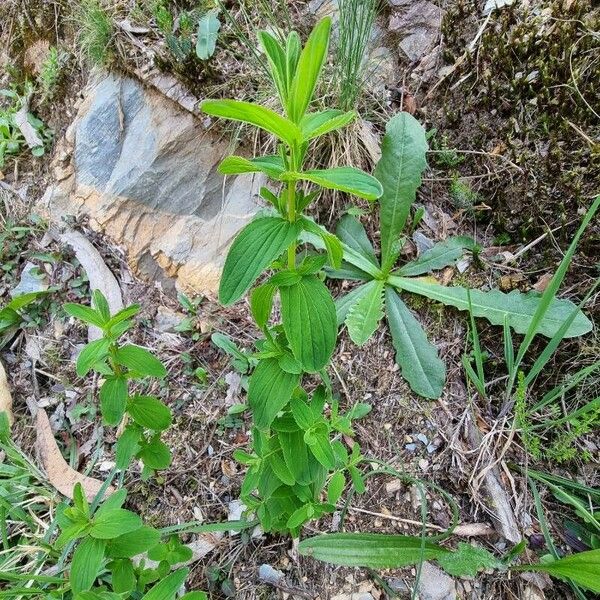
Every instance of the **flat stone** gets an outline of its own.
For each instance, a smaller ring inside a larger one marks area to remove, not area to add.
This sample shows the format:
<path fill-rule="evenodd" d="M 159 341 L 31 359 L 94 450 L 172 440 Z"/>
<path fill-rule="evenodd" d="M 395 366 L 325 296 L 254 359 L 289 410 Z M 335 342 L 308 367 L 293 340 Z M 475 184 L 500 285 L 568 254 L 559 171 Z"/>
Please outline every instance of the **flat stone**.
<path fill-rule="evenodd" d="M 165 333 L 172 333 L 176 331 L 176 327 L 181 324 L 185 317 L 186 316 L 179 312 L 163 306 L 158 306 L 157 313 L 155 319 L 155 327 L 158 332 Z"/>
<path fill-rule="evenodd" d="M 27 262 L 24 267 L 18 284 L 13 289 L 11 293 L 13 297 L 28 293 L 38 293 L 47 290 L 49 286 L 47 277 L 43 270 L 40 270 L 39 266 L 31 262 Z"/>
<path fill-rule="evenodd" d="M 457 596 L 456 586 L 454 580 L 440 569 L 429 562 L 424 562 L 422 566 L 420 579 L 418 585 L 418 591 L 420 600 L 455 600 Z"/>
<path fill-rule="evenodd" d="M 260 210 L 256 195 L 265 178 L 248 175 L 223 177 L 216 168 L 228 151 L 228 140 L 216 132 L 210 131 L 199 119 L 156 90 L 147 88 L 137 80 L 114 74 L 100 74 L 87 86 L 77 115 L 57 153 L 61 158 L 61 176 L 65 170 L 64 157 L 70 156 L 75 173 L 48 189 L 42 202 L 51 220 L 58 221 L 67 216 L 87 216 L 92 229 L 103 232 L 126 250 L 130 265 L 136 273 L 159 282 L 167 290 L 177 288 L 212 295 L 216 293 L 227 249 L 235 235 Z"/>

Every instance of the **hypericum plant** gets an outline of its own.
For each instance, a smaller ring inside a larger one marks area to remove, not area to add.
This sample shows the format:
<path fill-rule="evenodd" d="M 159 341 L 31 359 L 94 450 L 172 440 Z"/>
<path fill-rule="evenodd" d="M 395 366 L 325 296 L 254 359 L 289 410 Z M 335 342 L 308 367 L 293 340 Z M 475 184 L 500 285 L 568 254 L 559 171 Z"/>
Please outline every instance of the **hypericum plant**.
<path fill-rule="evenodd" d="M 419 323 L 397 293 L 403 291 L 421 295 L 465 311 L 470 310 L 474 316 L 485 318 L 493 324 L 512 328 L 518 333 L 529 334 L 534 323 L 533 335 L 540 334 L 551 337 L 569 321 L 561 337 L 579 336 L 591 331 L 592 323 L 572 302 L 554 297 L 548 298 L 533 293 L 469 290 L 463 286 L 446 287 L 425 275 L 455 263 L 465 251 L 474 249 L 474 243 L 470 238 L 454 237 L 438 243 L 415 260 L 401 266 L 396 266 L 405 238 L 401 237 L 425 167 L 428 147 L 424 129 L 409 113 L 399 113 L 389 120 L 382 146 L 382 155 L 374 173 L 384 187 L 380 202 L 381 259 L 378 259 L 362 225 L 354 216 L 344 215 L 335 231 L 342 242 L 344 264 L 342 270 L 329 270 L 328 277 L 359 280 L 362 284 L 336 302 L 338 322 L 346 324 L 350 336 L 357 345 L 363 345 L 376 330 L 385 312 L 396 352 L 396 359 L 405 378 L 416 393 L 429 398 L 439 398 L 445 383 L 445 366 Z M 539 307 L 548 302 L 542 315 Z"/>
<path fill-rule="evenodd" d="M 242 498 L 249 507 L 255 510 L 266 530 L 289 531 L 297 535 L 303 523 L 333 509 L 346 484 L 346 471 L 360 491 L 364 486 L 356 465 L 361 457 L 357 444 L 349 454 L 341 441 L 332 439 L 332 435 L 351 434 L 351 419 L 358 414 L 340 415 L 330 389 L 326 368 L 336 345 L 337 327 L 335 306 L 330 293 L 322 280 L 324 267 L 327 262 L 334 268 L 340 268 L 342 251 L 339 240 L 302 213 L 317 197 L 321 188 L 340 190 L 371 201 L 382 195 L 381 185 L 375 178 L 355 168 L 305 169 L 310 141 L 349 123 L 355 114 L 332 109 L 315 112 L 308 111 L 328 49 L 331 21 L 327 17 L 316 25 L 303 49 L 297 32 L 289 33 L 284 45 L 266 31 L 259 34 L 283 111 L 282 115 L 266 107 L 234 100 L 206 100 L 201 107 L 207 114 L 252 124 L 276 136 L 279 141 L 277 154 L 249 159 L 237 156 L 228 157 L 219 166 L 220 173 L 228 174 L 262 172 L 284 186 L 279 195 L 263 187 L 261 194 L 274 208 L 275 214 L 254 219 L 237 236 L 227 256 L 219 291 L 219 300 L 227 306 L 239 300 L 266 270 L 273 266 L 276 272 L 253 290 L 250 297 L 252 315 L 265 336 L 256 343 L 258 363 L 249 380 L 248 401 L 254 419 L 253 454 L 235 453 L 249 468 L 242 489 Z M 297 249 L 303 233 L 312 233 L 327 250 L 326 255 L 307 255 L 298 262 Z M 306 373 L 319 375 L 324 384 L 309 395 L 301 386 Z M 281 305 L 281 324 L 270 325 L 274 298 L 278 293 Z M 325 403 L 331 406 L 331 416 L 324 415 Z M 321 497 L 326 484 L 328 488 L 328 502 Z M 316 189 L 305 189 L 304 184 L 314 184 Z"/>
<path fill-rule="evenodd" d="M 150 477 L 155 470 L 167 468 L 172 460 L 170 450 L 161 440 L 161 432 L 171 425 L 171 410 L 155 396 L 130 393 L 129 387 L 131 382 L 138 382 L 148 377 L 163 379 L 167 373 L 163 364 L 149 351 L 136 345 L 120 343 L 120 338 L 134 326 L 132 319 L 140 310 L 140 305 L 130 305 L 112 316 L 107 300 L 99 290 L 94 290 L 92 296 L 93 307 L 70 303 L 65 304 L 64 309 L 70 315 L 102 330 L 102 337 L 87 344 L 78 356 L 76 367 L 77 375 L 84 378 L 90 371 L 94 371 L 104 379 L 99 391 L 100 407 L 103 419 L 106 424 L 114 426 L 124 423 L 125 427 L 116 444 L 116 465 L 118 469 L 125 470 L 135 457 L 144 463 L 143 477 Z"/>
<path fill-rule="evenodd" d="M 25 309 L 46 292 L 29 292 L 31 293 L 22 294 L 15 297 L 0 310 L 0 350 L 14 337 L 17 332 L 26 322 Z"/>
<path fill-rule="evenodd" d="M 192 556 L 191 549 L 181 544 L 178 537 L 173 535 L 164 539 L 159 530 L 145 525 L 136 513 L 123 508 L 127 493 L 124 488 L 119 489 L 97 506 L 88 502 L 79 482 L 74 489 L 72 506 L 62 504 L 57 511 L 57 522 L 61 532 L 52 547 L 68 560 L 69 578 L 64 580 L 57 578 L 56 584 L 61 595 L 69 588 L 74 600 L 120 600 L 141 598 L 147 600 L 174 600 L 189 572 L 188 568 L 181 568 L 171 573 L 172 567 L 190 560 Z M 191 592 L 183 596 L 187 600 L 199 600 L 207 598 L 203 592 Z M 147 587 L 151 584 L 155 585 L 144 594 Z"/>

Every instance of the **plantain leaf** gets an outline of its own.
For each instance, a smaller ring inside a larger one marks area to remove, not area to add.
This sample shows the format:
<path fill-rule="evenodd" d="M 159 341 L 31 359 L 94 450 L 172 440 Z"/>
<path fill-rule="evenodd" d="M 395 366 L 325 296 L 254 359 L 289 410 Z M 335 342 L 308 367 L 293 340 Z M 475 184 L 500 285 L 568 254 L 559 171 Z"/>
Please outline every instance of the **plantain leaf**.
<path fill-rule="evenodd" d="M 360 253 L 377 267 L 379 267 L 379 262 L 376 257 L 374 249 L 367 235 L 363 226 L 358 219 L 352 215 L 346 214 L 339 221 L 336 228 L 336 234 L 344 244 L 355 251 Z"/>
<path fill-rule="evenodd" d="M 397 568 L 418 563 L 424 560 L 436 559 L 449 553 L 449 551 L 431 542 L 424 542 L 418 537 L 394 535 L 359 533 L 336 533 L 321 535 L 307 539 L 301 541 L 298 547 L 299 553 L 326 562 L 342 566 L 365 567 L 376 569 Z"/>
<path fill-rule="evenodd" d="M 464 253 L 464 249 L 472 249 L 474 246 L 474 241 L 470 238 L 461 236 L 457 236 L 438 243 L 424 253 L 415 260 L 408 263 L 395 272 L 394 275 L 405 276 L 414 276 L 424 274 L 453 265 Z"/>
<path fill-rule="evenodd" d="M 250 379 L 248 393 L 248 402 L 253 412 L 256 427 L 261 430 L 268 430 L 278 412 L 284 408 L 289 401 L 293 391 L 299 383 L 301 375 L 288 373 L 281 369 L 276 358 L 260 360 Z"/>
<path fill-rule="evenodd" d="M 263 217 L 250 222 L 237 236 L 230 249 L 226 259 L 219 290 L 219 300 L 225 305 L 232 304 L 240 298 L 264 270 L 296 239 L 299 229 L 299 225 L 277 217 Z"/>
<path fill-rule="evenodd" d="M 345 323 L 352 341 L 359 346 L 364 345 L 376 330 L 383 315 L 384 299 L 383 301 L 384 283 L 382 280 L 372 280 L 363 287 L 364 292 L 357 302 L 351 306 L 345 319 Z"/>
<path fill-rule="evenodd" d="M 338 326 L 344 323 L 351 308 L 365 296 L 369 293 L 369 282 L 357 287 L 347 294 L 336 299 L 335 301 L 337 322 Z"/>
<path fill-rule="evenodd" d="M 251 124 L 270 132 L 281 140 L 292 146 L 302 139 L 301 129 L 294 123 L 288 119 L 265 107 L 247 102 L 225 99 L 227 100 L 205 100 L 201 105 L 201 110 L 207 114 L 214 116 Z"/>
<path fill-rule="evenodd" d="M 600 549 L 595 549 L 570 555 L 552 562 L 533 565 L 523 565 L 519 566 L 519 570 L 543 572 L 550 574 L 551 576 L 570 581 L 587 589 L 595 593 L 600 593 Z"/>
<path fill-rule="evenodd" d="M 518 333 L 525 334 L 540 302 L 540 296 L 534 292 L 522 293 L 516 290 L 507 294 L 497 290 L 488 291 L 470 290 L 473 316 L 485 318 L 493 324 L 503 326 L 505 320 Z M 447 287 L 422 279 L 390 276 L 388 282 L 396 288 L 421 295 L 454 307 L 460 310 L 469 310 L 469 305 L 466 287 Z M 538 327 L 537 333 L 551 338 L 577 306 L 569 300 L 554 298 Z M 589 332 L 592 328 L 592 323 L 580 310 L 564 337 L 577 337 Z"/>
<path fill-rule="evenodd" d="M 312 99 L 318 78 L 327 55 L 331 25 L 331 18 L 325 17 L 315 26 L 310 35 L 305 46 L 300 54 L 290 88 L 288 102 L 288 115 L 294 123 L 299 123 L 305 114 L 309 104 Z"/>
<path fill-rule="evenodd" d="M 386 302 L 386 314 L 392 337 L 393 344 L 396 351 L 396 362 L 401 367 L 403 376 L 416 393 L 427 398 L 437 398 L 441 395 L 445 382 L 446 371 L 444 362 L 438 357 L 437 350 L 428 340 L 425 332 L 420 324 L 395 291 L 390 286 L 386 286 L 385 294 Z"/>
<path fill-rule="evenodd" d="M 505 568 L 504 563 L 484 548 L 474 546 L 469 543 L 460 542 L 456 550 L 437 559 L 440 566 L 450 575 L 457 577 L 475 577 L 481 569 L 501 569 Z"/>
<path fill-rule="evenodd" d="M 373 201 L 380 197 L 383 191 L 381 185 L 377 179 L 361 170 L 353 167 L 335 167 L 330 169 L 312 170 L 289 174 L 295 179 L 306 180 L 325 188 L 337 190 L 351 194 L 370 201 Z"/>
<path fill-rule="evenodd" d="M 303 276 L 301 281 L 294 285 L 288 286 L 280 289 L 282 321 L 284 329 L 294 356 L 307 372 L 316 372 L 322 369 L 328 362 L 334 350 L 337 334 L 337 329 L 335 305 L 328 289 L 315 275 Z"/>
<path fill-rule="evenodd" d="M 356 114 L 354 111 L 345 112 L 335 109 L 327 109 L 314 113 L 309 113 L 304 116 L 300 124 L 304 139 L 306 141 L 319 137 L 327 133 L 341 128 L 345 126 L 353 120 Z"/>
<path fill-rule="evenodd" d="M 258 172 L 262 172 L 274 179 L 278 179 L 285 170 L 281 156 L 276 155 L 271 156 L 265 156 L 248 159 L 238 156 L 230 156 L 225 158 L 220 164 L 218 168 L 219 172 L 225 175 Z"/>
<path fill-rule="evenodd" d="M 386 133 L 382 142 L 382 155 L 373 173 L 383 185 L 383 193 L 380 200 L 380 220 L 382 263 L 384 270 L 390 269 L 397 256 L 398 248 L 398 238 L 405 224 L 411 205 L 415 201 L 416 192 L 421 183 L 421 175 L 426 167 L 426 154 L 428 147 L 424 130 L 417 120 L 408 113 L 402 112 L 391 118 L 386 127 Z"/>
<path fill-rule="evenodd" d="M 217 10 L 210 10 L 200 18 L 198 25 L 196 49 L 196 55 L 202 60 L 208 60 L 215 52 L 218 33 L 221 26 L 221 24 L 217 16 Z"/>

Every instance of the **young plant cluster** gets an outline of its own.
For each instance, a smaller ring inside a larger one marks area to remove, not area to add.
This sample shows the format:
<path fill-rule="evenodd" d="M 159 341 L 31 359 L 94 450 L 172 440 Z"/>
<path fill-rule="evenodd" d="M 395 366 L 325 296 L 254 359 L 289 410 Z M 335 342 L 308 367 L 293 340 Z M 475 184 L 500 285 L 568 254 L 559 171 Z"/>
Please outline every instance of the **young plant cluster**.
<path fill-rule="evenodd" d="M 161 441 L 161 432 L 169 427 L 172 419 L 170 409 L 156 396 L 130 392 L 130 385 L 146 383 L 147 378 L 162 379 L 168 374 L 163 364 L 149 351 L 139 346 L 120 342 L 121 337 L 133 327 L 132 319 L 140 310 L 139 305 L 132 305 L 111 316 L 107 300 L 99 290 L 94 290 L 92 297 L 93 307 L 68 302 L 64 308 L 68 314 L 100 329 L 102 337 L 87 344 L 78 356 L 76 367 L 77 375 L 84 378 L 90 371 L 96 372 L 103 380 L 99 392 L 101 414 L 105 423 L 112 426 L 124 425 L 124 429 L 116 444 L 116 464 L 118 469 L 125 470 L 134 458 L 141 460 L 144 466 L 143 477 L 150 477 L 154 471 L 167 468 L 171 462 L 171 454 L 168 446 Z"/>
<path fill-rule="evenodd" d="M 333 510 L 346 484 L 346 473 L 358 491 L 365 488 L 356 465 L 362 458 L 357 443 L 347 450 L 340 437 L 352 435 L 351 420 L 364 414 L 364 406 L 342 415 L 333 396 L 326 371 L 336 344 L 337 324 L 334 300 L 323 282 L 325 264 L 333 268 L 341 267 L 342 250 L 339 240 L 303 213 L 317 198 L 321 188 L 335 189 L 372 201 L 381 196 L 381 186 L 375 178 L 355 168 L 304 169 L 311 140 L 344 126 L 354 118 L 354 113 L 330 109 L 310 113 L 309 108 L 327 53 L 331 21 L 327 18 L 317 24 L 303 49 L 297 32 L 291 32 L 283 44 L 264 30 L 259 37 L 283 111 L 279 113 L 260 105 L 232 100 L 209 100 L 202 103 L 204 113 L 254 125 L 276 136 L 279 141 L 277 154 L 248 159 L 238 156 L 227 157 L 219 167 L 221 174 L 235 174 L 261 171 L 282 185 L 279 195 L 264 187 L 260 194 L 272 205 L 273 214 L 255 219 L 241 231 L 234 242 L 227 257 L 219 292 L 220 301 L 227 306 L 240 299 L 273 264 L 275 272 L 252 290 L 250 301 L 253 317 L 265 337 L 256 343 L 258 364 L 249 379 L 248 400 L 254 421 L 252 454 L 236 452 L 237 459 L 249 466 L 242 490 L 242 499 L 259 517 L 265 530 L 288 531 L 297 536 L 304 522 Z M 326 253 L 297 252 L 305 234 L 313 234 L 326 249 Z M 281 304 L 281 323 L 270 324 L 276 294 Z M 322 383 L 310 392 L 308 376 L 318 376 Z M 313 184 L 315 189 L 307 190 L 304 184 Z M 327 501 L 321 496 L 327 487 Z"/>

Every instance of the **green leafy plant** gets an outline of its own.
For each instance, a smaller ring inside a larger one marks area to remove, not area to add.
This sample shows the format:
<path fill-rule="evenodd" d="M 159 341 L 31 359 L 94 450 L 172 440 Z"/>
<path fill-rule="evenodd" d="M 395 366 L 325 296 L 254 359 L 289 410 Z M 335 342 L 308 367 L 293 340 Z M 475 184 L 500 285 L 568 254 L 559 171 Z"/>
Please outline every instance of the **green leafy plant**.
<path fill-rule="evenodd" d="M 486 319 L 493 324 L 514 329 L 517 333 L 540 334 L 552 338 L 560 330 L 563 337 L 579 336 L 591 331 L 592 323 L 572 301 L 531 293 L 471 290 L 459 286 L 445 287 L 426 275 L 432 272 L 454 264 L 467 250 L 476 251 L 474 241 L 464 237 L 454 237 L 438 243 L 415 260 L 395 268 L 405 238 L 401 237 L 426 165 L 427 142 L 425 132 L 419 123 L 408 113 L 399 113 L 389 121 L 382 146 L 382 156 L 374 172 L 384 188 L 380 201 L 381 259 L 378 259 L 362 225 L 354 216 L 344 215 L 335 231 L 342 243 L 344 264 L 341 269 L 329 269 L 328 277 L 358 280 L 362 284 L 336 301 L 337 323 L 345 323 L 351 339 L 360 346 L 373 335 L 384 315 L 387 319 L 396 353 L 396 359 L 405 378 L 415 392 L 424 397 L 437 398 L 441 394 L 445 381 L 445 366 L 421 325 L 400 297 L 399 292 L 408 292 L 420 295 Z"/>
<path fill-rule="evenodd" d="M 208 60 L 215 52 L 218 33 L 222 23 L 218 19 L 218 10 L 211 10 L 204 14 L 200 19 L 198 23 L 196 50 L 197 57 L 202 60 Z"/>
<path fill-rule="evenodd" d="M 63 69 L 67 60 L 67 56 L 66 52 L 60 50 L 55 46 L 51 46 L 47 57 L 42 64 L 38 78 L 39 87 L 41 94 L 41 102 L 47 102 L 53 99 L 63 75 Z"/>
<path fill-rule="evenodd" d="M 600 592 L 600 550 L 592 550 L 534 564 L 512 565 L 513 561 L 524 549 L 524 545 L 518 546 L 501 559 L 497 558 L 486 549 L 466 543 L 459 543 L 456 550 L 450 550 L 426 538 L 397 535 L 338 533 L 317 536 L 303 540 L 299 544 L 299 553 L 333 564 L 354 567 L 366 567 L 375 569 L 396 568 L 418 564 L 425 560 L 434 560 L 452 576 L 474 576 L 483 569 L 508 570 L 538 572 L 544 572 L 554 577 L 573 582 L 596 593 Z"/>
<path fill-rule="evenodd" d="M 112 316 L 106 299 L 99 290 L 94 290 L 92 297 L 93 307 L 71 303 L 65 304 L 64 309 L 70 315 L 100 329 L 103 336 L 87 344 L 78 356 L 76 367 L 78 376 L 83 377 L 93 370 L 104 379 L 99 391 L 100 409 L 105 423 L 113 426 L 126 424 L 116 444 L 116 461 L 118 469 L 125 470 L 135 457 L 144 463 L 144 477 L 150 477 L 154 470 L 166 469 L 172 460 L 170 450 L 161 440 L 161 433 L 171 425 L 171 410 L 155 396 L 129 392 L 130 385 L 149 377 L 163 379 L 167 373 L 163 364 L 148 350 L 132 344 L 122 344 L 119 340 L 134 324 L 132 319 L 140 310 L 139 305 L 130 305 Z"/>
<path fill-rule="evenodd" d="M 75 18 L 77 29 L 77 44 L 86 60 L 93 65 L 103 66 L 111 62 L 114 54 L 114 39 L 115 35 L 114 26 L 111 15 L 99 0 L 82 0 L 76 4 Z"/>
<path fill-rule="evenodd" d="M 357 489 L 365 489 L 356 465 L 362 458 L 357 444 L 348 452 L 342 442 L 331 436 L 352 435 L 351 422 L 356 414 L 339 412 L 338 402 L 332 395 L 326 370 L 336 344 L 337 328 L 334 301 L 322 280 L 325 263 L 339 269 L 342 254 L 339 240 L 302 213 L 317 198 L 320 188 L 338 190 L 372 201 L 382 194 L 378 180 L 356 168 L 303 169 L 311 141 L 352 121 L 354 113 L 332 109 L 316 112 L 308 111 L 327 54 L 331 22 L 327 17 L 316 25 L 303 49 L 297 32 L 291 32 L 283 42 L 263 30 L 258 34 L 282 108 L 282 113 L 251 103 L 232 100 L 206 100 L 201 108 L 207 114 L 250 124 L 274 135 L 279 141 L 277 154 L 249 159 L 239 156 L 229 156 L 218 166 L 221 173 L 231 175 L 260 171 L 283 186 L 279 195 L 264 187 L 260 194 L 273 206 L 273 214 L 255 219 L 238 234 L 227 256 L 219 291 L 219 300 L 226 305 L 234 304 L 272 266 L 276 273 L 252 290 L 250 300 L 252 315 L 265 337 L 257 342 L 257 365 L 249 379 L 248 400 L 254 422 L 252 454 L 236 451 L 236 458 L 249 467 L 240 493 L 246 505 L 257 514 L 265 530 L 288 531 L 297 536 L 304 522 L 332 511 L 345 486 L 347 473 Z M 298 248 L 303 233 L 311 232 L 326 250 L 325 254 L 303 253 L 298 261 Z M 323 383 L 310 394 L 302 388 L 303 378 L 307 374 L 318 374 Z M 274 298 L 278 293 L 281 304 L 281 324 L 270 325 Z M 327 502 L 323 502 L 320 494 L 327 487 Z M 329 416 L 324 413 L 326 403 L 332 408 Z"/>
<path fill-rule="evenodd" d="M 17 296 L 10 301 L 7 305 L 0 310 L 0 350 L 11 340 L 26 321 L 25 309 L 39 298 L 45 292 L 32 292 Z"/>

